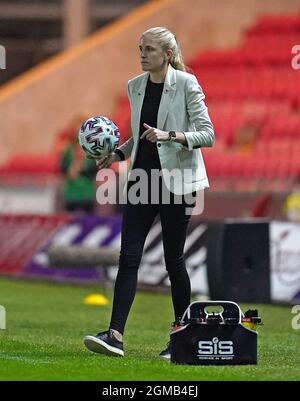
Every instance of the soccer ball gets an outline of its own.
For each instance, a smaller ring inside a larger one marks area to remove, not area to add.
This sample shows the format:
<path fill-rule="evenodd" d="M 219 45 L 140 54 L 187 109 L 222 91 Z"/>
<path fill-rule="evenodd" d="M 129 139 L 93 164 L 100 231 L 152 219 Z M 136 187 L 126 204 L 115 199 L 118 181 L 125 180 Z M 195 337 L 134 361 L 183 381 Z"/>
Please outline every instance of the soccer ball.
<path fill-rule="evenodd" d="M 79 143 L 82 148 L 86 154 L 96 158 L 99 158 L 107 155 L 113 152 L 117 147 L 119 143 L 120 137 L 120 133 L 118 128 L 109 118 L 102 116 L 97 116 L 87 119 L 82 125 L 79 131 Z"/>

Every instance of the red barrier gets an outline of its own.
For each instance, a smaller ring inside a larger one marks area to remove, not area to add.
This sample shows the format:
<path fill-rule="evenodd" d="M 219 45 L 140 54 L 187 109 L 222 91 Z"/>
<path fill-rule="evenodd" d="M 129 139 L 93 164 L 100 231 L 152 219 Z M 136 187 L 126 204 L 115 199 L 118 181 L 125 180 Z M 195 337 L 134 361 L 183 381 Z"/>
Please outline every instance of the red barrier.
<path fill-rule="evenodd" d="M 67 222 L 70 218 L 68 215 L 49 216 L 39 215 L 0 215 L 0 274 L 19 275 L 30 260 L 35 252 L 45 244 L 61 226 Z"/>

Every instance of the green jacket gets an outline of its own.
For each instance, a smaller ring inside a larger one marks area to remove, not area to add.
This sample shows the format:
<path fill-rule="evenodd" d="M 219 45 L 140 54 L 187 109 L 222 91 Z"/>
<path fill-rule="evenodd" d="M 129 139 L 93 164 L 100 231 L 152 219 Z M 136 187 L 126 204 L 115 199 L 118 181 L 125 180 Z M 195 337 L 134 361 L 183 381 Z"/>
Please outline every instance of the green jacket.
<path fill-rule="evenodd" d="M 80 172 L 79 176 L 75 179 L 68 179 L 66 176 L 65 182 L 64 193 L 65 201 L 69 203 L 70 202 L 91 201 L 95 200 L 96 186 L 95 177 L 98 169 L 94 160 L 89 159 L 85 159 L 83 167 Z M 68 146 L 63 153 L 61 161 L 61 169 L 62 173 L 66 175 L 73 162 L 73 150 L 72 146 Z"/>

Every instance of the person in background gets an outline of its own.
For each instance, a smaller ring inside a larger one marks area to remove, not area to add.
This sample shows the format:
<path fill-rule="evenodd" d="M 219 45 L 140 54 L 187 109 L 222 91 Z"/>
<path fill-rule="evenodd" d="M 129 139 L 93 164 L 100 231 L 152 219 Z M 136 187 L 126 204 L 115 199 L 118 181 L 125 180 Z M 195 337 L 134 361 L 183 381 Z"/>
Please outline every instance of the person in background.
<path fill-rule="evenodd" d="M 87 158 L 84 153 L 78 142 L 78 130 L 81 123 L 85 120 L 81 120 L 78 126 L 74 128 L 72 135 L 69 131 L 68 141 L 62 153 L 60 167 L 64 180 L 63 197 L 65 210 L 69 212 L 75 212 L 93 213 L 95 209 L 96 189 L 96 182 L 95 177 L 97 173 L 98 169 L 95 161 Z"/>
<path fill-rule="evenodd" d="M 299 173 L 295 180 L 293 189 L 287 197 L 286 197 L 283 208 L 283 211 L 286 217 L 286 219 L 292 222 L 300 223 L 300 173 Z"/>
<path fill-rule="evenodd" d="M 55 138 L 53 149 L 54 153 L 56 153 L 60 155 L 73 140 L 74 136 L 75 136 L 79 129 L 79 128 L 84 121 L 88 119 L 87 115 L 83 113 L 79 113 L 81 114 L 76 114 L 68 123 L 63 129 L 58 132 Z"/>
<path fill-rule="evenodd" d="M 257 120 L 253 119 L 248 119 L 237 131 L 233 142 L 229 149 L 231 152 L 242 155 L 246 155 L 251 154 L 254 150 L 260 132 L 260 128 L 261 122 Z"/>

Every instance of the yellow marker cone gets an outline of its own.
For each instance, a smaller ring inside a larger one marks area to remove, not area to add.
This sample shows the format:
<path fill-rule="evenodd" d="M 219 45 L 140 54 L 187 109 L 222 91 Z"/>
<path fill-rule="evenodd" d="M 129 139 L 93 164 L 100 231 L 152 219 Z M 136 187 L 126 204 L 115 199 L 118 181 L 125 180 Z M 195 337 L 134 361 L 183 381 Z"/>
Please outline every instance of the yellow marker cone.
<path fill-rule="evenodd" d="M 107 305 L 109 304 L 109 300 L 101 294 L 90 294 L 84 298 L 84 304 L 89 305 L 99 305 L 97 306 Z"/>

